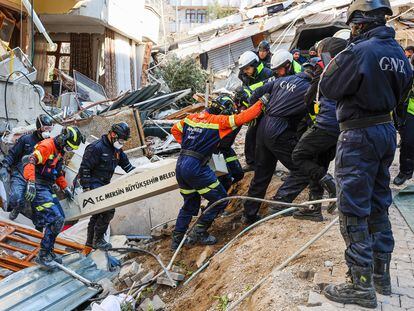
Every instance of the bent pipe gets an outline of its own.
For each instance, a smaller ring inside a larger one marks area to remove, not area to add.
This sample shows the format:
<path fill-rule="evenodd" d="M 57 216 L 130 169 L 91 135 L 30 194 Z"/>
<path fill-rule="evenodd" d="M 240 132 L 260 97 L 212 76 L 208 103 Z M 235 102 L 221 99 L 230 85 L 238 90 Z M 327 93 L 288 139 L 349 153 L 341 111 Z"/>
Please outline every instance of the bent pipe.
<path fill-rule="evenodd" d="M 252 229 L 260 224 L 269 220 L 298 209 L 298 207 L 292 207 L 274 214 L 268 216 L 258 221 L 247 227 L 240 232 L 232 239 L 226 244 L 215 254 L 196 271 L 192 274 L 190 278 L 186 280 L 183 284 L 185 287 L 189 283 L 200 273 L 208 267 L 214 257 L 222 253 L 226 250 L 240 237 Z M 336 198 L 332 198 L 328 199 L 323 199 L 315 201 L 310 201 L 314 204 L 329 202 L 336 202 Z M 311 202 L 304 202 L 302 206 L 307 205 Z"/>
<path fill-rule="evenodd" d="M 282 206 L 294 208 L 292 211 L 301 207 L 308 206 L 315 204 L 327 202 L 331 202 L 337 199 L 326 199 L 311 201 L 304 202 L 300 204 L 294 203 L 288 203 L 265 199 L 249 197 L 250 196 L 230 196 L 218 200 L 213 203 L 204 210 L 196 219 L 186 232 L 178 247 L 174 253 L 167 267 L 167 270 L 170 270 L 173 264 L 185 241 L 196 225 L 201 217 L 202 216 L 220 203 L 228 201 L 234 199 L 245 201 L 249 201 L 265 203 L 269 203 L 269 204 Z"/>

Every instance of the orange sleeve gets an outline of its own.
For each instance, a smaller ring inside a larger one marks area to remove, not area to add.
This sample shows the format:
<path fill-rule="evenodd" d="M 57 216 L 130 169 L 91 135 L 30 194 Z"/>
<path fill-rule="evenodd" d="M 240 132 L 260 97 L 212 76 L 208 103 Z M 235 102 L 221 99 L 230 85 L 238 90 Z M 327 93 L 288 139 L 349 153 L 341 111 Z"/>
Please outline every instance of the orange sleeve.
<path fill-rule="evenodd" d="M 23 174 L 25 179 L 29 181 L 35 181 L 35 165 L 40 164 L 44 164 L 48 159 L 52 151 L 50 147 L 46 142 L 47 141 L 44 141 L 36 145 L 34 150 L 31 156 L 31 160 L 24 168 Z"/>
<path fill-rule="evenodd" d="M 68 184 L 64 176 L 62 175 L 58 177 L 55 182 L 59 187 L 60 189 L 64 190 L 68 185 Z"/>
<path fill-rule="evenodd" d="M 253 120 L 259 116 L 261 114 L 263 105 L 261 101 L 259 99 L 254 105 L 247 109 L 236 115 L 234 115 L 234 122 L 237 127 L 238 127 Z"/>
<path fill-rule="evenodd" d="M 174 125 L 171 129 L 171 132 L 174 137 L 178 143 L 182 144 L 182 136 L 183 132 L 184 120 L 181 120 L 181 121 L 175 124 Z"/>

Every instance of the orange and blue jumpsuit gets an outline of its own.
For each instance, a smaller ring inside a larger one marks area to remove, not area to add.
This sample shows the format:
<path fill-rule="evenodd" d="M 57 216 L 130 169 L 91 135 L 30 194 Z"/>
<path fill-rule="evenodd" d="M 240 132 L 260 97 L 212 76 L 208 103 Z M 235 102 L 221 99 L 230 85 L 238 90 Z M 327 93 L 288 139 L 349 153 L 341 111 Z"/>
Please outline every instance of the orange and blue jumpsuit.
<path fill-rule="evenodd" d="M 184 199 L 184 204 L 179 213 L 176 224 L 175 231 L 180 232 L 186 232 L 193 216 L 197 215 L 200 209 L 201 197 L 204 197 L 210 204 L 227 196 L 226 191 L 217 178 L 215 174 L 208 165 L 208 161 L 217 147 L 221 139 L 228 135 L 242 125 L 251 121 L 261 114 L 263 104 L 259 101 L 248 109 L 236 115 L 214 115 L 209 113 L 208 109 L 200 113 L 190 115 L 173 126 L 171 131 L 176 140 L 181 144 L 181 152 L 177 162 L 176 171 L 176 176 L 180 191 Z M 227 203 L 223 202 L 203 215 L 199 220 L 199 224 L 209 227 L 219 213 L 225 209 Z"/>
<path fill-rule="evenodd" d="M 64 213 L 52 188 L 55 183 L 63 190 L 67 187 L 67 182 L 63 174 L 63 152 L 59 151 L 53 137 L 42 141 L 36 145 L 28 163 L 24 168 L 24 177 L 29 182 L 35 182 L 36 188 L 36 196 L 32 203 L 32 209 L 35 215 L 34 220 L 37 226 L 45 228 L 44 236 L 41 242 L 41 248 L 48 251 L 53 251 L 55 240 L 62 228 L 64 223 Z"/>

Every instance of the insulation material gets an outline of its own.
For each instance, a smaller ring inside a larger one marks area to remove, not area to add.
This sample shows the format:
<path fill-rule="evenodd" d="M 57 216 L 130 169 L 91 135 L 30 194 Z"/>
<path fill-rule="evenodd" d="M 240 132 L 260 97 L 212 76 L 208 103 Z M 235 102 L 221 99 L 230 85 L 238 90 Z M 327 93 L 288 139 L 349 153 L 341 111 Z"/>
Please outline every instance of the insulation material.
<path fill-rule="evenodd" d="M 129 51 L 130 51 L 129 39 L 125 37 L 115 33 L 115 57 L 116 65 L 117 89 L 118 93 L 127 91 L 131 89 L 131 73 L 130 75 L 131 68 L 130 55 Z"/>

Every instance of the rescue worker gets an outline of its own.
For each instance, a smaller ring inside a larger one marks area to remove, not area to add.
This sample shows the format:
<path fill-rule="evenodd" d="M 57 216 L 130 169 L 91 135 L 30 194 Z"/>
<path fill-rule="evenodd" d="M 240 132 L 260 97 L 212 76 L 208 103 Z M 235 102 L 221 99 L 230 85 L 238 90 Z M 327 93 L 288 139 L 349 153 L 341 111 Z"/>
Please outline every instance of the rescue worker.
<path fill-rule="evenodd" d="M 410 95 L 406 104 L 398 106 L 396 110 L 397 127 L 400 134 L 400 170 L 398 175 L 394 178 L 393 183 L 399 186 L 403 184 L 408 180 L 412 178 L 414 170 L 414 101 L 414 84 L 413 86 Z M 413 69 L 414 61 L 414 57 L 412 56 L 410 60 Z"/>
<path fill-rule="evenodd" d="M 301 55 L 301 51 L 298 49 L 293 49 L 291 53 L 293 56 L 294 63 L 293 61 L 294 69 L 295 73 L 297 73 L 301 71 L 301 66 L 306 62 L 306 58 Z"/>
<path fill-rule="evenodd" d="M 252 103 L 265 94 L 270 94 L 269 102 L 263 117 L 259 123 L 257 135 L 256 160 L 255 173 L 249 188 L 248 197 L 264 198 L 278 161 L 290 170 L 290 174 L 279 189 L 274 197 L 276 201 L 292 202 L 297 195 L 308 185 L 309 179 L 298 171 L 297 167 L 292 163 L 291 154 L 297 142 L 296 130 L 306 113 L 303 97 L 310 84 L 311 75 L 305 72 L 294 75 L 287 75 L 291 70 L 293 57 L 287 50 L 279 50 L 272 56 L 272 70 L 280 77 L 255 90 L 250 99 Z M 249 201 L 244 204 L 244 223 L 250 224 L 261 218 L 257 215 L 261 204 L 256 202 Z M 278 206 L 270 209 L 272 213 L 284 209 Z"/>
<path fill-rule="evenodd" d="M 172 238 L 171 248 L 175 250 L 180 243 L 193 217 L 197 215 L 200 209 L 201 197 L 205 198 L 211 204 L 227 196 L 226 190 L 218 180 L 215 174 L 208 165 L 209 160 L 221 140 L 242 125 L 252 120 L 261 114 L 263 105 L 260 100 L 255 104 L 239 114 L 235 114 L 235 107 L 231 101 L 212 101 L 204 112 L 190 115 L 183 120 L 173 126 L 171 132 L 182 147 L 176 166 L 176 177 L 185 203 L 179 212 Z M 207 231 L 218 214 L 225 209 L 227 202 L 223 202 L 201 216 L 189 239 L 189 243 L 214 244 L 218 241 L 214 236 L 210 235 Z"/>
<path fill-rule="evenodd" d="M 70 152 L 79 148 L 79 145 L 86 140 L 78 128 L 70 126 L 62 130 L 61 134 L 54 138 L 48 138 L 38 143 L 35 147 L 33 152 L 29 157 L 28 162 L 24 167 L 24 177 L 27 182 L 25 197 L 30 202 L 38 225 L 45 228 L 44 235 L 41 241 L 39 253 L 35 260 L 38 264 L 45 268 L 54 268 L 56 265 L 55 261 L 61 263 L 61 259 L 57 257 L 53 251 L 55 240 L 63 226 L 65 216 L 53 189 L 54 183 L 64 192 L 67 199 L 72 200 L 73 195 L 64 176 L 63 167 L 63 157 L 66 152 Z"/>
<path fill-rule="evenodd" d="M 393 14 L 389 0 L 354 0 L 347 11 L 347 24 L 351 26 L 351 35 L 350 45 L 331 62 L 322 76 L 320 84 L 322 95 L 337 102 L 337 116 L 341 132 L 338 140 L 335 173 L 341 232 L 346 243 L 345 259 L 349 269 L 348 282 L 338 285 L 329 285 L 325 290 L 325 295 L 328 299 L 345 304 L 353 303 L 368 308 L 375 308 L 377 304 L 376 292 L 385 295 L 391 295 L 391 286 L 389 270 L 394 241 L 387 210 L 392 202 L 389 168 L 393 160 L 396 147 L 396 131 L 392 123 L 391 112 L 397 105 L 404 102 L 412 85 L 412 69 L 402 49 L 395 40 L 395 30 L 386 26 L 385 16 Z"/>
<path fill-rule="evenodd" d="M 312 57 L 317 57 L 318 55 L 317 51 L 315 47 L 316 46 L 312 46 L 309 50 L 309 59 L 314 58 Z"/>
<path fill-rule="evenodd" d="M 266 81 L 273 76 L 272 71 L 264 66 L 259 60 L 259 57 L 254 52 L 248 51 L 242 54 L 239 59 L 239 79 L 243 82 L 243 86 L 247 92 L 252 93 L 257 88 L 264 85 L 265 81 Z M 255 152 L 256 140 L 257 124 L 258 120 L 254 120 L 249 126 L 245 138 L 245 149 L 244 149 L 246 161 L 246 165 L 243 170 L 246 172 L 254 170 L 255 160 Z"/>
<path fill-rule="evenodd" d="M 270 51 L 270 45 L 268 41 L 264 40 L 260 42 L 258 46 L 258 50 L 256 53 L 257 57 L 258 55 L 259 60 L 265 67 L 270 68 L 271 64 L 271 60 L 272 54 Z"/>
<path fill-rule="evenodd" d="M 27 185 L 27 183 L 23 176 L 23 163 L 22 161 L 23 157 L 32 153 L 35 146 L 37 144 L 44 139 L 50 138 L 50 133 L 53 128 L 53 122 L 52 118 L 45 114 L 41 114 L 36 119 L 36 129 L 33 133 L 24 135 L 19 138 L 14 146 L 9 151 L 2 162 L 2 169 L 5 173 L 11 175 L 10 184 L 10 205 L 11 211 L 9 214 L 9 219 L 14 220 L 18 217 L 19 213 L 23 211 L 25 207 L 25 200 L 24 196 Z"/>
<path fill-rule="evenodd" d="M 231 186 L 244 178 L 244 173 L 235 151 L 232 147 L 233 144 L 237 135 L 240 131 L 241 127 L 238 127 L 229 134 L 221 139 L 219 143 L 218 149 L 218 153 L 223 154 L 225 160 L 228 173 L 219 177 L 218 179 L 223 186 L 227 193 Z M 228 106 L 232 106 L 237 107 L 233 101 L 232 98 L 227 95 L 220 95 L 214 100 L 220 105 L 225 107 Z"/>
<path fill-rule="evenodd" d="M 319 95 L 317 91 L 321 73 L 325 67 L 323 61 L 319 61 L 315 65 L 314 73 L 311 85 L 305 95 L 305 103 L 310 114 L 316 114 L 315 123 L 305 133 L 300 139 L 293 152 L 292 157 L 293 162 L 303 173 L 309 177 L 316 189 L 310 192 L 309 199 L 312 201 L 322 199 L 324 190 L 326 190 L 331 198 L 336 197 L 336 191 L 334 178 L 327 172 L 330 162 L 334 159 L 336 146 L 339 134 L 339 126 L 336 116 L 336 102 L 323 96 L 317 98 Z M 334 57 L 340 52 L 346 48 L 347 42 L 343 39 L 330 37 L 323 39 L 318 46 L 319 57 L 323 53 L 329 53 L 331 57 Z M 323 221 L 321 210 L 321 203 L 295 212 L 293 213 L 294 218 L 316 221 Z M 332 211 L 334 205 L 330 207 Z M 317 187 L 320 183 L 321 187 Z M 318 110 L 317 114 L 315 110 Z"/>
<path fill-rule="evenodd" d="M 121 122 L 112 125 L 110 131 L 106 134 L 102 135 L 101 138 L 88 145 L 85 150 L 79 170 L 79 180 L 84 192 L 98 188 L 103 186 L 109 184 L 113 176 L 115 170 L 118 165 L 127 173 L 131 171 L 135 168 L 130 162 L 127 156 L 123 151 L 122 148 L 126 142 L 130 137 L 130 129 L 127 123 Z M 88 224 L 86 246 L 96 249 L 107 250 L 113 246 L 104 240 L 104 236 L 115 213 L 115 208 L 101 213 L 92 215 Z"/>

